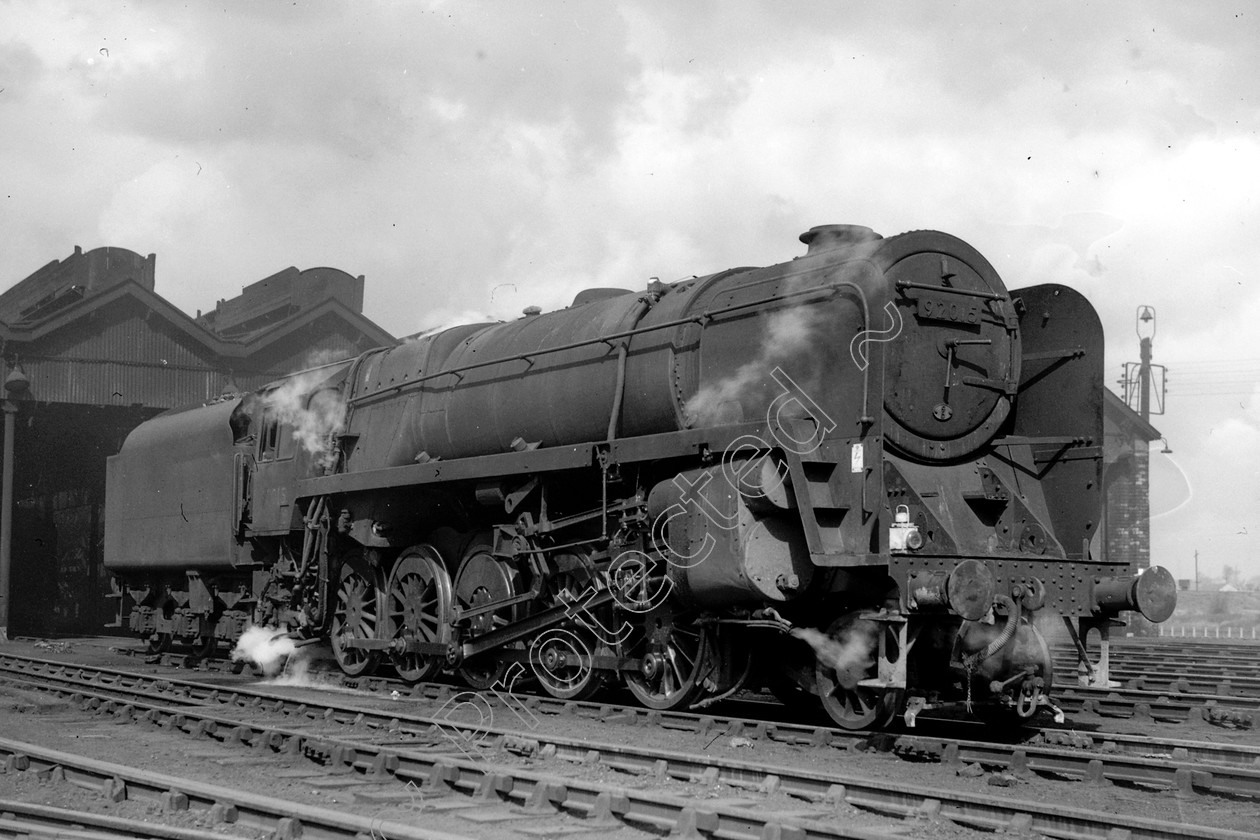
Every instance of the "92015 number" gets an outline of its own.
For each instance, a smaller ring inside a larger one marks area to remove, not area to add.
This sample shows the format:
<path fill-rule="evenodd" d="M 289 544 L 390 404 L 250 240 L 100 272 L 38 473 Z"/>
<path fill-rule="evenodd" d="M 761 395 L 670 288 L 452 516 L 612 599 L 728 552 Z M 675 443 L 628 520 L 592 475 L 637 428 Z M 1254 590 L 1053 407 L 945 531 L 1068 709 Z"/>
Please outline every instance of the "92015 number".
<path fill-rule="evenodd" d="M 923 296 L 918 299 L 918 309 L 917 313 L 920 318 L 926 319 L 974 324 L 980 323 L 980 313 L 978 304 L 966 301 L 960 301 L 956 298 L 951 300 L 932 296 Z"/>

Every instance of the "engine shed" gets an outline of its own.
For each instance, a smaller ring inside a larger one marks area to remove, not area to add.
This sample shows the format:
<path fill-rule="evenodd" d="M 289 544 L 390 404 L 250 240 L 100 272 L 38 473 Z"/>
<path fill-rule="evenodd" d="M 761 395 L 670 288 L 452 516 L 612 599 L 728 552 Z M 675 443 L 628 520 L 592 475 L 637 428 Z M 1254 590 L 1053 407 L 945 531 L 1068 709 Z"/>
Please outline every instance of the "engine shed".
<path fill-rule="evenodd" d="M 0 500 L 12 513 L 7 616 L 0 603 L 0 634 L 98 633 L 115 614 L 110 578 L 102 569 L 106 460 L 138 424 L 170 408 L 206 401 L 224 393 L 243 392 L 310 364 L 351 357 L 366 349 L 394 343 L 395 338 L 362 314 L 364 279 L 334 268 L 285 269 L 245 286 L 238 297 L 218 301 L 210 311 L 190 316 L 155 292 L 156 257 L 110 246 L 85 251 L 76 246 L 72 255 L 48 263 L 0 294 L 0 354 L 3 358 L 5 428 L 12 428 L 12 498 Z"/>

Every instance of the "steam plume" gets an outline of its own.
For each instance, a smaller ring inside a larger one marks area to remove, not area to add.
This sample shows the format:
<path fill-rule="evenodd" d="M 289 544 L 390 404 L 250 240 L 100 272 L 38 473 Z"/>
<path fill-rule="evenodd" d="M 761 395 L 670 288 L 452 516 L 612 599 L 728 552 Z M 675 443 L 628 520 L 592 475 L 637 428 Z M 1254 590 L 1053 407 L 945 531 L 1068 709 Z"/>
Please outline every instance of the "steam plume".
<path fill-rule="evenodd" d="M 291 427 L 294 440 L 322 467 L 330 467 L 335 457 L 332 444 L 333 436 L 344 430 L 346 406 L 340 390 L 326 389 L 311 393 L 327 376 L 327 371 L 315 369 L 304 371 L 290 378 L 277 388 L 262 395 L 261 402 L 280 422 Z M 312 367 L 329 364 L 334 354 L 329 351 L 312 357 L 307 360 Z"/>
<path fill-rule="evenodd" d="M 694 425 L 712 425 L 725 422 L 736 422 L 743 419 L 740 398 L 751 389 L 768 380 L 772 370 L 782 362 L 808 349 L 813 331 L 819 317 L 818 306 L 799 305 L 773 312 L 766 320 L 762 342 L 755 358 L 739 367 L 732 375 L 701 388 L 685 403 L 684 411 Z"/>
<path fill-rule="evenodd" d="M 796 627 L 789 631 L 791 635 L 804 641 L 812 647 L 818 660 L 835 671 L 839 682 L 846 688 L 853 688 L 859 679 L 864 678 L 868 670 L 873 666 L 876 641 L 873 631 L 863 626 L 855 626 L 843 633 L 837 640 L 820 631 L 805 627 Z"/>
<path fill-rule="evenodd" d="M 259 666 L 267 677 L 276 677 L 285 667 L 287 662 L 298 659 L 296 655 L 298 649 L 284 628 L 269 628 L 258 626 L 251 626 L 244 631 L 230 655 L 231 661 L 245 661 Z"/>

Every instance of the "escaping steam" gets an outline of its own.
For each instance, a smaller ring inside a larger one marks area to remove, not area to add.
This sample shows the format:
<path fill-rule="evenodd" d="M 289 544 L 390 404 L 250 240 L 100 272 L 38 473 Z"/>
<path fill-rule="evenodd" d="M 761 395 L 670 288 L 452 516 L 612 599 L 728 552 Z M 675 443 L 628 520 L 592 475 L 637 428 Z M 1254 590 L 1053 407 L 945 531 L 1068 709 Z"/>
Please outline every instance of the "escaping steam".
<path fill-rule="evenodd" d="M 265 685 L 340 690 L 338 686 L 328 683 L 310 672 L 309 645 L 296 642 L 289 636 L 286 628 L 251 626 L 245 630 L 231 653 L 231 661 L 244 661 L 260 668 L 263 673 Z"/>
<path fill-rule="evenodd" d="M 328 378 L 329 372 L 316 366 L 326 366 L 335 360 L 331 351 L 308 358 L 308 362 L 314 369 L 306 370 L 291 377 L 278 387 L 260 395 L 261 406 L 281 423 L 291 428 L 293 439 L 324 469 L 330 468 L 335 460 L 333 438 L 345 429 L 346 404 L 339 390 L 332 388 L 317 389 Z"/>
<path fill-rule="evenodd" d="M 741 396 L 769 380 L 772 370 L 781 363 L 808 349 L 811 337 L 820 314 L 818 306 L 798 305 L 774 312 L 766 319 L 762 343 L 755 358 L 739 367 L 732 375 L 701 388 L 684 404 L 684 412 L 694 425 L 712 425 L 742 420 Z"/>
<path fill-rule="evenodd" d="M 820 631 L 805 627 L 795 627 L 790 631 L 791 635 L 804 641 L 812 647 L 818 660 L 834 670 L 841 685 L 851 689 L 861 679 L 865 677 L 868 671 L 875 663 L 876 638 L 872 629 L 861 625 L 850 628 L 842 634 L 840 639 L 834 639 Z"/>
<path fill-rule="evenodd" d="M 282 671 L 300 670 L 304 673 L 306 669 L 305 659 L 298 655 L 298 648 L 286 629 L 251 626 L 244 631 L 230 655 L 231 661 L 244 661 L 260 667 L 266 677 L 273 678 L 279 676 Z"/>

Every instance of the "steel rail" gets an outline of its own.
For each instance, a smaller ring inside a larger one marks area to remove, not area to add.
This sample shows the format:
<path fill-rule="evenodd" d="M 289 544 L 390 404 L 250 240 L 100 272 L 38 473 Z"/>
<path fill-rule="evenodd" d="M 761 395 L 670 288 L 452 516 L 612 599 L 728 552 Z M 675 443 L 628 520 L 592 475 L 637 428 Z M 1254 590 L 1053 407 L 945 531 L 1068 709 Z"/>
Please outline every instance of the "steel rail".
<path fill-rule="evenodd" d="M 1113 639 L 1111 649 L 1176 650 L 1192 652 L 1205 648 L 1220 650 L 1230 649 L 1256 652 L 1260 647 L 1260 639 L 1255 640 L 1197 637 L 1154 637 L 1144 638 L 1132 637 L 1134 638 Z"/>
<path fill-rule="evenodd" d="M 5 772 L 35 772 L 43 781 L 65 781 L 117 801 L 133 798 L 150 800 L 169 810 L 194 809 L 205 812 L 212 820 L 223 823 L 239 823 L 274 833 L 275 840 L 359 840 L 374 833 L 384 833 L 392 840 L 463 840 L 459 835 L 429 830 L 399 822 L 376 819 L 204 783 L 67 753 L 0 737 L 0 758 Z"/>
<path fill-rule="evenodd" d="M 834 786 L 842 785 L 850 802 L 874 811 L 891 806 L 879 792 L 888 785 L 834 774 L 819 774 L 667 752 L 638 750 L 480 725 L 471 728 L 502 742 L 531 743 L 531 752 L 588 762 L 601 761 L 613 767 L 683 779 L 733 783 L 786 792 L 804 799 L 824 799 Z M 143 718 L 155 722 L 165 713 L 172 726 L 203 736 L 263 749 L 270 747 L 293 753 L 302 751 L 322 753 L 337 763 L 355 764 L 379 773 L 382 768 L 423 780 L 433 775 L 436 764 L 431 755 L 418 767 L 405 765 L 415 760 L 411 753 L 356 741 L 345 741 L 255 722 L 247 723 L 184 707 L 163 712 L 162 707 L 139 702 L 125 705 L 107 702 L 107 710 L 135 718 L 144 708 Z M 1005 754 L 1001 745 L 970 742 L 936 743 L 936 753 L 950 764 L 972 761 L 1007 767 L 1017 774 L 1032 771 L 1094 779 L 1114 778 L 1133 782 L 1170 784 L 1169 769 L 1154 761 L 1125 757 L 1105 767 L 1101 758 L 1088 758 L 1083 762 L 1069 750 L 1021 749 Z M 1183 766 L 1171 768 L 1171 782 L 1181 793 L 1204 789 L 1239 795 L 1239 779 L 1255 793 L 1257 771 L 1234 768 L 1209 771 Z M 917 808 L 932 800 L 953 804 L 958 822 L 975 813 L 975 804 L 950 792 L 901 786 L 894 798 L 899 803 L 909 796 L 919 796 Z M 342 708 L 354 718 L 339 723 L 381 731 L 384 713 Z M 897 749 L 922 756 L 932 750 L 932 744 L 916 739 L 898 739 Z M 303 717 L 338 722 L 335 714 L 319 713 L 319 705 L 300 704 Z M 402 720 L 413 722 L 411 716 L 389 716 L 387 731 L 396 736 L 407 731 Z M 991 829 L 1026 816 L 1007 813 L 1003 823 L 988 816 L 983 824 Z M 429 727 L 460 729 L 459 724 L 448 720 L 428 723 Z M 1152 826 L 1138 826 L 1134 837 L 1145 836 Z M 1074 816 L 1077 823 L 1089 822 L 1081 813 Z M 1125 830 L 1135 830 L 1121 817 Z M 1109 817 L 1112 828 L 1120 823 Z"/>
<path fill-rule="evenodd" d="M 1214 665 L 1189 662 L 1178 658 L 1162 660 L 1157 657 L 1135 661 L 1127 656 L 1122 659 L 1113 655 L 1108 675 L 1123 687 L 1124 692 L 1154 692 L 1171 695 L 1207 698 L 1206 703 L 1245 710 L 1254 717 L 1254 713 L 1260 709 L 1260 670 L 1253 670 L 1239 665 L 1237 660 L 1222 661 Z M 1061 673 L 1072 673 L 1075 663 L 1057 662 L 1055 666 Z M 1140 698 L 1131 702 L 1148 702 L 1150 698 Z"/>
<path fill-rule="evenodd" d="M 1169 664 L 1163 667 L 1171 674 L 1159 674 L 1146 670 L 1112 666 L 1109 670 L 1109 677 L 1128 691 L 1151 691 L 1208 697 L 1225 698 L 1234 701 L 1231 705 L 1249 708 L 1260 708 L 1260 679 L 1230 676 L 1223 673 L 1214 675 L 1196 674 L 1176 665 Z"/>
<path fill-rule="evenodd" d="M 1165 755 L 1175 766 L 1162 773 L 1165 786 L 1186 787 L 1176 774 L 1181 769 L 1203 770 L 1203 764 L 1252 770 L 1233 782 L 1217 777 L 1205 789 L 1227 786 L 1234 795 L 1260 796 L 1254 773 L 1260 765 L 1260 747 L 1054 728 L 1031 731 L 1040 743 L 1009 744 L 931 735 L 898 734 L 892 748 L 912 754 L 944 756 L 954 743 L 965 761 L 980 761 L 997 766 L 1022 766 L 1020 751 L 1032 759 L 1031 769 L 1090 779 L 1099 774 L 1092 761 L 1103 762 L 1103 777 L 1119 781 L 1151 781 L 1160 775 L 1146 761 L 1126 769 L 1120 765 L 1126 758 L 1149 759 L 1153 755 Z M 526 715 L 566 715 L 631 726 L 653 725 L 706 738 L 716 735 L 743 736 L 798 745 L 850 749 L 868 744 L 872 734 L 806 724 L 771 723 L 758 719 L 710 716 L 679 712 L 664 713 L 626 707 L 532 697 L 520 698 L 489 693 L 476 698 L 491 709 L 520 718 Z M 193 682 L 115 672 L 119 679 L 110 684 L 93 678 L 91 685 L 118 687 L 152 698 L 145 685 L 158 689 L 160 701 L 227 706 L 262 711 L 264 702 L 277 709 L 304 707 L 304 714 L 316 714 L 337 725 L 336 714 L 348 715 L 353 722 L 387 728 L 402 720 L 420 728 L 451 725 L 446 718 L 375 710 L 339 702 L 321 703 L 254 688 L 213 686 Z M 81 676 L 110 674 L 109 670 L 20 658 L 47 670 L 12 669 L 12 673 L 59 680 L 73 689 L 84 684 L 57 671 L 77 671 Z M 449 686 L 428 686 L 425 699 L 444 709 L 469 692 L 457 692 Z M 1065 759 L 1060 748 L 1068 749 L 1076 758 Z M 8 669 L 7 657 L 0 656 L 0 669 Z M 1069 772 L 1068 764 L 1076 764 L 1075 772 Z"/>
<path fill-rule="evenodd" d="M 1205 638 L 1191 639 L 1187 638 L 1184 642 L 1147 643 L 1139 645 L 1112 645 L 1113 652 L 1118 649 L 1122 652 L 1132 651 L 1136 653 L 1161 653 L 1182 656 L 1195 656 L 1204 653 L 1217 657 L 1254 657 L 1260 654 L 1260 639 L 1254 640 L 1227 642 L 1224 638 L 1218 639 Z"/>
<path fill-rule="evenodd" d="M 0 798 L 0 836 L 15 837 L 50 837 L 68 840 L 117 840 L 137 838 L 150 838 L 154 840 L 225 840 L 225 834 L 218 832 L 170 826 L 142 819 L 119 817 Z"/>
<path fill-rule="evenodd" d="M 1260 670 L 1260 644 L 1254 647 L 1227 649 L 1218 649 L 1214 644 L 1198 645 L 1199 650 L 1187 649 L 1163 649 L 1156 647 L 1134 647 L 1113 645 L 1110 650 L 1110 657 L 1113 662 L 1158 661 L 1179 661 L 1194 664 L 1208 664 L 1212 663 L 1236 665 L 1253 670 Z M 1052 654 L 1056 661 L 1076 662 L 1076 655 L 1074 650 L 1057 649 Z"/>
<path fill-rule="evenodd" d="M 1112 646 L 1109 654 L 1112 662 L 1130 663 L 1139 662 L 1155 663 L 1173 661 L 1202 666 L 1235 666 L 1251 671 L 1260 671 L 1260 645 L 1243 649 L 1232 649 L 1222 650 L 1210 645 L 1199 645 L 1200 650 L 1177 650 L 1146 647 Z M 1076 651 L 1059 649 L 1051 653 L 1056 662 L 1076 663 Z"/>
<path fill-rule="evenodd" d="M 722 732 L 806 746 L 817 745 L 845 748 L 868 741 L 870 734 L 807 722 L 801 723 L 781 720 L 784 707 L 779 703 L 748 700 L 731 701 L 730 705 L 751 710 L 754 717 L 720 716 L 679 711 L 660 711 L 596 702 L 566 701 L 547 697 L 510 695 L 510 704 L 534 715 L 576 715 L 595 720 L 628 726 L 649 725 L 706 737 Z M 15 674 L 77 673 L 80 678 L 95 685 L 141 686 L 145 683 L 179 689 L 181 702 L 234 704 L 240 695 L 236 689 L 165 677 L 140 675 L 129 672 L 0 653 L 0 669 L 8 668 Z M 1102 750 L 1111 755 L 1119 751 L 1140 755 L 1175 751 L 1193 761 L 1216 762 L 1223 756 L 1234 756 L 1224 763 L 1251 764 L 1257 756 L 1246 748 L 1187 741 L 1154 741 L 1133 736 L 1080 732 L 1067 741 L 1060 738 L 1058 728 L 1041 730 L 1047 743 Z M 422 683 L 409 687 L 386 679 L 346 679 L 342 681 L 360 687 L 370 683 L 372 693 L 383 693 L 396 684 L 405 689 L 408 700 L 444 706 L 465 692 L 446 684 Z M 501 709 L 508 697 L 501 693 L 491 692 L 483 694 L 478 701 Z M 257 687 L 244 693 L 264 696 L 272 700 L 284 697 L 273 692 L 261 692 Z M 766 720 L 770 714 L 778 714 L 779 720 Z"/>
<path fill-rule="evenodd" d="M 183 706 L 169 711 L 168 725 L 181 730 L 197 718 L 189 733 L 258 751 L 272 749 L 285 754 L 316 756 L 337 767 L 349 767 L 384 781 L 417 784 L 428 794 L 469 793 L 482 802 L 502 802 L 605 819 L 614 817 L 631 824 L 644 823 L 682 833 L 696 831 L 728 837 L 850 838 L 854 840 L 882 840 L 887 834 L 746 810 L 622 788 L 416 751 L 382 747 L 369 743 L 310 736 L 303 732 L 225 719 L 221 728 L 210 714 Z M 596 762 L 627 772 L 708 785 L 724 784 L 762 794 L 781 793 L 825 807 L 814 819 L 825 819 L 828 810 L 842 804 L 893 818 L 938 818 L 989 831 L 1029 832 L 1064 838 L 1115 838 L 1117 829 L 1131 840 L 1238 840 L 1252 835 L 1228 830 L 1060 807 L 1047 814 L 1044 803 L 1021 800 L 998 801 L 972 794 L 864 778 L 658 751 L 643 751 L 585 742 L 557 747 L 553 738 L 531 739 L 529 733 L 518 733 L 515 742 L 500 734 L 494 746 L 589 765 Z M 143 703 L 109 709 L 134 719 L 158 722 L 152 705 L 141 718 L 135 717 Z"/>
<path fill-rule="evenodd" d="M 1148 673 L 1164 674 L 1174 668 L 1185 675 L 1216 679 L 1238 677 L 1254 680 L 1260 677 L 1260 659 L 1251 662 L 1231 657 L 1212 660 L 1199 657 L 1177 656 L 1159 656 L 1154 654 L 1111 656 L 1110 664 L 1112 669 L 1144 670 Z M 1056 669 L 1063 668 L 1076 673 L 1076 661 L 1065 657 L 1053 659 Z"/>
<path fill-rule="evenodd" d="M 1260 676 L 1260 657 L 1255 661 L 1246 661 L 1231 657 L 1225 657 L 1214 660 L 1202 657 L 1174 656 L 1162 657 L 1154 654 L 1137 656 L 1128 655 L 1111 657 L 1111 666 L 1129 669 L 1145 669 L 1149 672 L 1164 673 L 1174 668 L 1180 671 L 1184 669 L 1190 674 L 1206 678 L 1210 677 L 1221 678 L 1239 676 L 1254 679 Z M 1076 671 L 1074 660 L 1070 661 L 1065 658 L 1054 660 L 1054 665 L 1066 667 L 1072 672 Z"/>
<path fill-rule="evenodd" d="M 1260 668 L 1254 671 L 1231 664 L 1205 665 L 1180 659 L 1168 660 L 1153 659 L 1137 661 L 1127 658 L 1118 661 L 1113 656 L 1109 670 L 1110 677 L 1134 688 L 1157 687 L 1184 693 L 1199 693 L 1233 697 L 1260 697 Z M 1075 663 L 1055 660 L 1055 668 L 1057 673 L 1075 673 Z"/>
<path fill-rule="evenodd" d="M 1054 700 L 1066 713 L 1094 713 L 1101 716 L 1125 719 L 1150 720 L 1169 723 L 1204 720 L 1209 722 L 1223 720 L 1247 727 L 1254 725 L 1256 712 L 1260 706 L 1244 698 L 1221 695 L 1189 693 L 1185 694 L 1130 688 L 1097 688 L 1074 686 L 1055 693 Z"/>
<path fill-rule="evenodd" d="M 1189 720 L 1211 720 L 1222 716 L 1244 721 L 1260 709 L 1260 703 L 1248 698 L 1209 693 L 1161 691 L 1135 687 L 1096 688 L 1069 684 L 1056 689 L 1053 694 L 1054 701 L 1068 712 L 1091 712 L 1114 718 L 1151 718 L 1167 723 L 1180 723 Z M 340 677 L 344 684 L 375 692 L 387 693 L 397 691 L 410 697 L 443 700 L 463 689 L 444 683 L 411 683 L 379 677 L 361 678 Z M 771 717 L 782 727 L 795 728 L 807 732 L 817 728 L 819 724 L 784 721 L 784 716 L 798 718 L 802 716 L 776 700 L 766 701 L 745 695 L 724 702 L 724 708 L 745 708 L 751 713 L 744 721 L 756 723 Z M 658 719 L 666 726 L 684 728 L 713 717 L 702 713 L 679 711 L 655 711 L 628 705 L 621 713 L 632 718 L 646 716 Z M 524 699 L 533 708 L 581 708 L 593 711 L 606 708 L 608 704 L 594 701 L 566 701 L 539 695 Z M 933 720 L 930 712 L 919 715 L 920 723 Z"/>
<path fill-rule="evenodd" d="M 1253 726 L 1260 711 L 1260 697 L 1231 695 L 1232 681 L 1222 680 L 1210 686 L 1184 679 L 1166 680 L 1143 675 L 1129 680 L 1128 684 L 1105 689 L 1065 683 L 1053 689 L 1052 695 L 1056 703 L 1069 713 L 1093 713 L 1112 718 L 1152 719 L 1164 723 L 1178 723 L 1197 720 L 1223 721 L 1232 725 Z M 449 692 L 461 690 L 444 683 L 411 683 L 382 677 L 349 678 L 337 672 L 336 676 L 348 685 L 384 693 L 395 691 L 412 696 L 450 696 Z M 770 711 L 771 707 L 786 709 L 780 703 L 760 703 L 745 695 L 726 702 L 725 707 L 765 708 L 768 716 L 781 720 L 788 711 Z M 659 713 L 667 725 L 687 726 L 708 716 L 688 712 L 664 711 Z M 558 707 L 572 702 L 539 696 L 527 702 Z M 626 709 L 627 714 L 647 714 L 647 710 L 631 708 Z M 580 705 L 594 709 L 604 704 L 588 702 Z M 922 714 L 919 721 L 931 720 L 931 714 Z M 760 710 L 750 712 L 751 716 L 761 718 Z M 1067 673 L 1073 673 L 1072 668 L 1064 665 Z M 181 660 L 179 655 L 167 655 Z"/>
<path fill-rule="evenodd" d="M 804 840 L 886 840 L 887 833 L 836 824 L 790 821 L 768 814 L 712 803 L 700 803 L 655 792 L 645 792 L 445 756 L 398 750 L 384 750 L 369 744 L 308 738 L 304 733 L 274 729 L 252 730 L 248 724 L 236 724 L 223 742 L 261 750 L 276 746 L 286 755 L 304 755 L 326 760 L 334 767 L 369 772 L 382 784 L 402 783 L 417 791 L 426 803 L 436 796 L 466 795 L 470 804 L 485 807 L 502 804 L 522 806 L 536 814 L 569 815 L 591 820 L 600 829 L 614 821 L 685 834 L 699 832 L 733 838 L 777 837 Z M 49 774 L 60 772 L 79 781 L 131 794 L 133 786 L 155 793 L 177 792 L 222 804 L 229 803 L 255 817 L 264 812 L 258 798 L 220 789 L 206 792 L 182 780 L 70 755 L 0 738 L 0 758 L 6 767 Z M 345 837 L 344 833 L 312 832 L 315 818 L 341 815 L 287 802 L 291 814 L 301 812 L 302 820 L 290 816 L 273 829 L 277 840 L 330 836 Z M 359 840 L 366 836 L 433 840 L 452 837 L 380 820 L 346 816 L 340 822 L 361 822 L 354 828 Z M 864 800 L 827 788 L 832 797 L 816 815 L 822 818 L 843 801 L 860 808 Z M 913 815 L 913 808 L 903 813 L 883 795 L 872 810 L 889 817 Z M 220 732 L 207 715 L 191 714 L 200 719 L 193 734 L 215 738 Z M 1195 833 L 1167 836 L 1211 840 L 1236 840 L 1233 832 Z M 179 710 L 172 712 L 169 725 L 178 729 L 189 721 Z M 997 819 L 991 826 L 1004 828 L 1010 820 Z M 661 771 L 661 759 L 655 760 L 651 770 Z M 581 754 L 589 760 L 589 749 Z"/>
<path fill-rule="evenodd" d="M 1243 726 L 1252 726 L 1260 709 L 1260 698 L 1239 697 L 1227 694 L 1188 690 L 1194 686 L 1170 685 L 1161 690 L 1152 682 L 1103 689 L 1066 683 L 1055 688 L 1052 693 L 1054 701 L 1068 713 L 1093 713 L 1116 719 L 1150 719 L 1165 723 L 1205 720 Z M 413 697 L 445 698 L 462 689 L 444 683 L 429 682 L 412 684 L 399 680 L 373 676 L 353 678 L 333 672 L 345 685 L 381 693 L 397 692 Z M 758 701 L 747 694 L 724 702 L 724 708 L 749 708 L 748 717 L 758 719 L 772 718 L 781 723 L 785 716 L 798 718 L 803 716 L 777 702 Z M 650 712 L 641 708 L 626 707 L 626 715 L 659 714 L 664 725 L 685 728 L 709 716 L 690 712 L 672 711 Z M 572 703 L 540 695 L 525 701 L 543 709 L 566 706 Z M 594 710 L 606 704 L 588 701 L 577 705 Z M 920 723 L 931 720 L 933 715 L 926 713 L 919 716 Z M 1218 683 L 1214 688 L 1228 687 Z"/>

